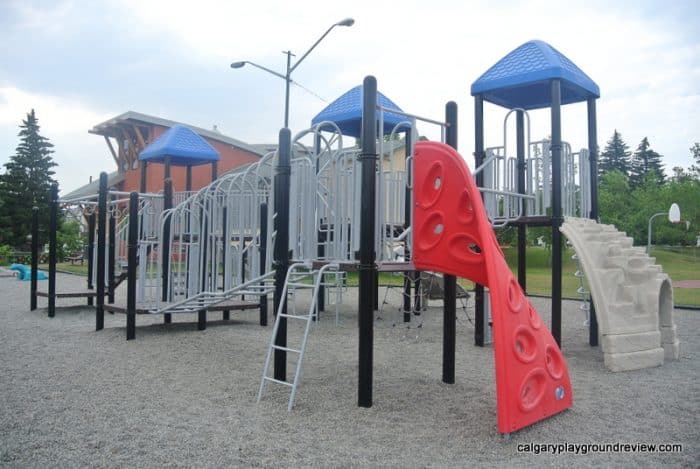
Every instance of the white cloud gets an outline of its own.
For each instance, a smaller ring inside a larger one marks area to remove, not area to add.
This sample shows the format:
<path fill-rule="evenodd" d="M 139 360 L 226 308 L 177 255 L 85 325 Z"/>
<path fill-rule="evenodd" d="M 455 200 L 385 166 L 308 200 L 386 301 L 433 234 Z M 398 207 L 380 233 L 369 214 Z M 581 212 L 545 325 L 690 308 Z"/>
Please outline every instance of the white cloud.
<path fill-rule="evenodd" d="M 134 63 L 151 63 L 156 71 L 162 50 L 181 61 L 182 70 L 191 69 L 191 73 L 221 73 L 213 79 L 230 83 L 230 89 L 208 94 L 203 88 L 198 109 L 178 107 L 178 96 L 159 95 L 153 81 L 141 87 L 126 74 L 122 89 L 114 88 L 114 101 L 123 100 L 119 109 L 108 115 L 92 110 L 90 105 L 45 96 L 38 111 L 46 135 L 75 132 L 82 133 L 97 122 L 130 108 L 205 127 L 211 125 L 209 113 L 217 113 L 216 122 L 225 133 L 248 142 L 275 141 L 283 113 L 283 82 L 250 67 L 235 71 L 227 69 L 230 61 L 248 59 L 282 72 L 284 65 L 284 48 L 301 55 L 332 23 L 350 15 L 357 21 L 351 28 L 337 28 L 294 73 L 294 79 L 330 101 L 357 84 L 368 74 L 377 76 L 380 89 L 408 112 L 441 119 L 446 101 L 455 100 L 460 108 L 460 149 L 469 161 L 473 146 L 473 101 L 468 91 L 471 83 L 502 56 L 529 39 L 544 39 L 569 57 L 600 85 L 602 96 L 598 103 L 598 140 L 602 146 L 617 127 L 633 150 L 644 135 L 649 137 L 655 149 L 673 160 L 666 165 L 686 164 L 689 145 L 700 139 L 700 110 L 697 85 L 700 81 L 700 41 L 679 30 L 679 25 L 692 19 L 671 17 L 662 3 L 634 10 L 597 0 L 554 2 L 542 0 L 495 2 L 444 0 L 408 0 L 398 3 L 357 0 L 342 7 L 319 0 L 302 2 L 274 1 L 242 2 L 207 0 L 184 2 L 168 0 L 112 0 L 99 8 L 81 8 L 81 2 L 63 1 L 51 8 L 25 7 L 18 1 L 11 5 L 21 9 L 24 27 L 36 30 L 53 27 L 54 33 L 86 24 L 97 25 L 127 46 L 136 41 L 144 52 L 120 63 L 121 70 L 138 70 Z M 298 88 L 292 88 L 291 127 L 299 131 L 326 104 Z M 564 108 L 564 137 L 576 148 L 587 144 L 585 105 Z M 16 126 L 31 100 L 5 88 L 0 98 L 16 104 L 0 107 L 0 125 L 6 125 L 5 111 L 11 110 L 10 125 Z M 501 144 L 503 111 L 489 106 L 486 117 L 487 146 Z M 538 139 L 550 134 L 548 112 L 534 112 L 532 137 Z M 436 138 L 440 134 L 423 125 L 420 132 Z M 103 144 L 99 138 L 84 135 L 88 144 Z M 112 165 L 109 157 L 100 157 L 101 169 Z M 180 77 L 163 75 L 161 79 L 176 82 Z M 655 7 L 661 14 L 651 17 Z M 85 66 L 90 68 L 88 53 Z"/>

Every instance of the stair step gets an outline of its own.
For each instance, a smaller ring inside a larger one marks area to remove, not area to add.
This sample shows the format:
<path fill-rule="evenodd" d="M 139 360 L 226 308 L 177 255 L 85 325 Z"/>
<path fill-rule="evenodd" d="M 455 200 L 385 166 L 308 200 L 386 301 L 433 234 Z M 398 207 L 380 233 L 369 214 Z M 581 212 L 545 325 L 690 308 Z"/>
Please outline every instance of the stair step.
<path fill-rule="evenodd" d="M 263 379 L 264 380 L 287 386 L 289 387 L 293 387 L 293 383 L 290 383 L 285 381 L 277 380 L 277 379 L 265 376 Z"/>
<path fill-rule="evenodd" d="M 309 315 L 301 315 L 287 314 L 281 313 L 277 316 L 288 318 L 298 319 L 307 320 L 307 321 L 312 317 Z"/>
<path fill-rule="evenodd" d="M 286 347 L 274 345 L 271 347 L 276 350 L 280 350 L 282 351 L 294 353 L 301 354 L 301 350 Z"/>

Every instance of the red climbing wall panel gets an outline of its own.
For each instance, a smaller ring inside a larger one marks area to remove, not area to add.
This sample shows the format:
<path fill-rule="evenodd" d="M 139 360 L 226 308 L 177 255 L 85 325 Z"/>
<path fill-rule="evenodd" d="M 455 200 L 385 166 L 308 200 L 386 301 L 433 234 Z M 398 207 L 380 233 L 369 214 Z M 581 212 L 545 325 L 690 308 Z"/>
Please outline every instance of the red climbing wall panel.
<path fill-rule="evenodd" d="M 492 312 L 496 375 L 498 430 L 502 433 L 510 433 L 568 408 L 572 406 L 572 391 L 566 363 L 559 348 L 535 308 L 531 305 L 507 265 L 483 206 L 480 194 L 464 160 L 455 150 L 444 144 L 433 142 L 417 142 L 415 149 L 414 172 L 414 234 L 413 261 L 418 269 L 447 273 L 472 280 L 489 288 Z"/>

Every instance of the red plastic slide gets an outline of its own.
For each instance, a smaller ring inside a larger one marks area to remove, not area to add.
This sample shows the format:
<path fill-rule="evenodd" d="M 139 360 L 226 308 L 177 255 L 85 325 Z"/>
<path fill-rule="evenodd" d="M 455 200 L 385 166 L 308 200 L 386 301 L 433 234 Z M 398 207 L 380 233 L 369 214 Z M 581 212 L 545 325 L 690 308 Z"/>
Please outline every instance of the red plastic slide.
<path fill-rule="evenodd" d="M 491 302 L 496 372 L 498 430 L 502 433 L 510 433 L 571 407 L 572 403 L 572 391 L 566 363 L 558 346 L 536 310 L 529 302 L 507 265 L 483 206 L 480 194 L 465 162 L 455 150 L 444 144 L 433 142 L 418 142 L 415 147 L 414 172 L 414 262 L 417 269 L 441 272 L 469 279 L 489 288 Z"/>

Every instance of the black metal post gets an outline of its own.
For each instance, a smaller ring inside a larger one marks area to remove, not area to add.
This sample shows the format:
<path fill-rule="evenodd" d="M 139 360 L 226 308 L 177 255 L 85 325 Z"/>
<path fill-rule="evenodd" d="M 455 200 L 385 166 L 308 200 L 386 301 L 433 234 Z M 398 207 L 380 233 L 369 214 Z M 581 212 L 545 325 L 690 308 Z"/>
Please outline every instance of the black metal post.
<path fill-rule="evenodd" d="M 359 158 L 361 166 L 360 246 L 359 281 L 359 347 L 358 380 L 358 405 L 364 407 L 372 407 L 373 367 L 373 329 L 375 296 L 375 287 L 374 282 L 377 274 L 376 257 L 374 242 L 376 229 L 375 220 L 377 147 L 377 120 L 376 116 L 377 94 L 377 82 L 374 76 L 367 76 L 363 83 L 363 104 L 361 137 L 362 147 Z"/>
<path fill-rule="evenodd" d="M 479 167 L 483 162 L 485 158 L 484 145 L 484 124 L 483 95 L 478 95 L 474 97 L 475 111 L 475 151 L 474 153 L 475 167 Z M 485 309 L 484 294 L 484 289 L 483 285 L 476 284 L 475 287 L 475 345 L 483 347 L 484 343 Z M 477 187 L 483 187 L 483 173 L 476 174 L 476 183 Z"/>
<path fill-rule="evenodd" d="M 164 181 L 167 179 L 171 178 L 171 157 L 167 155 L 164 159 Z"/>
<path fill-rule="evenodd" d="M 192 189 L 192 166 L 187 164 L 186 169 L 186 180 L 185 191 L 189 193 Z"/>
<path fill-rule="evenodd" d="M 280 312 L 284 315 L 287 313 L 287 302 L 283 294 L 284 285 L 289 265 L 289 220 L 291 160 L 291 131 L 287 128 L 282 128 L 279 133 L 278 160 L 274 180 L 274 208 L 276 215 L 274 219 L 274 229 L 276 233 L 273 254 L 275 273 L 274 314 Z M 274 379 L 286 381 L 286 351 L 276 349 L 274 353 Z M 278 330 L 275 339 L 275 345 L 286 348 L 287 340 L 287 320 L 286 316 L 281 316 L 279 320 Z"/>
<path fill-rule="evenodd" d="M 206 206 L 199 210 L 202 229 L 200 235 L 200 244 L 202 252 L 201 276 L 200 283 L 201 287 L 200 291 L 207 291 L 206 280 L 207 282 L 207 265 L 211 263 L 208 261 L 209 240 L 209 225 L 210 221 L 207 214 L 208 212 L 208 207 Z M 202 309 L 198 311 L 198 330 L 206 330 L 206 309 Z M 210 275 L 216 275 L 216 267 L 212 261 Z M 211 291 L 217 291 L 214 287 Z M 212 250 L 216 248 L 213 245 Z"/>
<path fill-rule="evenodd" d="M 115 241 L 116 233 L 116 218 L 113 210 L 110 210 L 109 223 L 108 259 L 108 303 L 114 303 L 115 299 L 115 287 L 116 247 Z"/>
<path fill-rule="evenodd" d="M 94 256 L 95 240 L 96 216 L 94 212 L 87 216 L 88 230 L 87 269 L 87 289 L 92 290 L 95 288 L 93 280 L 94 270 Z M 90 295 L 87 299 L 87 305 L 90 306 L 94 305 L 94 297 Z"/>
<path fill-rule="evenodd" d="M 599 216 L 598 197 L 598 172 L 597 165 L 598 155 L 597 132 L 597 123 L 596 102 L 595 98 L 589 98 L 587 102 L 588 120 L 588 140 L 589 156 L 590 174 L 589 178 L 590 182 L 590 192 L 591 204 L 589 217 L 594 220 L 598 220 Z M 598 346 L 598 323 L 595 308 L 591 300 L 589 314 L 589 342 L 590 346 Z"/>
<path fill-rule="evenodd" d="M 404 230 L 410 229 L 411 225 L 412 211 L 410 183 L 414 175 L 409 173 L 409 168 L 408 159 L 413 153 L 412 133 L 413 129 L 411 126 L 405 133 L 405 157 L 406 161 L 405 165 L 406 171 L 405 201 L 404 206 L 405 215 L 404 220 Z M 412 305 L 411 289 L 412 283 L 415 278 L 415 272 L 405 272 L 403 280 L 403 322 L 410 322 L 411 318 L 411 303 Z M 411 248 L 408 235 L 404 241 L 404 262 L 410 262 L 411 258 Z"/>
<path fill-rule="evenodd" d="M 162 301 L 168 301 L 168 292 L 170 281 L 169 275 L 170 253 L 170 247 L 169 243 L 172 218 L 169 216 L 164 220 L 163 231 L 162 246 L 159 247 L 162 251 Z M 173 203 L 172 199 L 173 195 L 172 181 L 169 176 L 170 170 L 169 157 L 166 160 L 166 173 L 169 175 L 164 179 L 163 205 L 163 209 L 167 210 L 171 208 Z M 164 313 L 164 323 L 171 323 L 172 318 L 170 313 Z"/>
<path fill-rule="evenodd" d="M 265 274 L 265 268 L 267 256 L 268 217 L 268 208 L 267 203 L 262 203 L 260 206 L 260 241 L 259 239 L 260 247 L 259 251 L 260 259 L 260 272 Z M 260 295 L 260 326 L 267 326 L 268 322 L 268 300 L 267 295 Z"/>
<path fill-rule="evenodd" d="M 96 293 L 96 330 L 102 330 L 104 327 L 104 311 L 106 255 L 106 238 L 107 208 L 107 196 L 108 188 L 107 173 L 101 172 L 99 181 L 97 235 L 97 252 Z"/>
<path fill-rule="evenodd" d="M 218 162 L 216 161 L 212 161 L 211 166 L 211 180 L 212 182 L 218 178 Z"/>
<path fill-rule="evenodd" d="M 225 278 L 229 273 L 229 264 L 230 260 L 229 255 L 229 249 L 231 241 L 229 232 L 227 207 L 225 205 L 222 209 L 222 244 L 223 254 L 222 252 L 224 270 L 223 270 Z M 222 313 L 223 320 L 230 320 L 230 310 L 225 309 Z M 223 288 L 225 289 L 226 285 L 226 279 L 224 278 Z"/>
<path fill-rule="evenodd" d="M 136 297 L 136 282 L 138 258 L 138 241 L 139 219 L 138 215 L 139 199 L 139 194 L 131 191 L 129 201 L 129 220 L 128 231 L 127 278 L 127 303 L 126 314 L 127 318 L 126 333 L 126 339 L 131 340 L 135 338 Z"/>
<path fill-rule="evenodd" d="M 58 212 L 59 208 L 58 199 L 58 187 L 57 183 L 53 183 L 50 190 L 50 215 L 49 238 L 49 265 L 48 294 L 48 317 L 55 317 L 56 283 L 57 242 L 57 232 Z"/>
<path fill-rule="evenodd" d="M 31 243 L 31 273 L 30 296 L 30 310 L 37 310 L 37 290 L 38 268 L 38 260 L 39 254 L 38 250 L 39 242 L 39 208 L 35 206 L 32 209 L 32 220 Z"/>
<path fill-rule="evenodd" d="M 519 194 L 525 194 L 526 189 L 525 184 L 525 174 L 526 170 L 525 153 L 524 111 L 518 110 L 516 113 L 516 137 L 517 175 L 517 190 Z M 518 230 L 517 242 L 518 274 L 518 281 L 523 291 L 526 292 L 526 263 L 527 229 L 526 224 L 519 224 L 517 228 Z M 524 199 L 521 199 L 523 213 L 521 214 L 526 215 L 526 204 Z"/>
<path fill-rule="evenodd" d="M 319 259 L 322 259 L 325 255 L 325 246 L 323 243 L 327 241 L 326 232 L 322 231 L 323 220 L 319 218 L 318 222 L 319 230 L 317 234 L 317 254 Z M 320 312 L 325 311 L 326 295 L 326 290 L 322 278 L 317 295 L 317 315 L 320 320 Z M 314 140 L 314 154 L 317 156 L 316 161 L 315 174 L 318 175 L 320 168 L 320 161 L 318 157 L 321 151 L 321 138 L 320 133 L 316 133 Z M 316 320 L 315 316 L 312 320 Z"/>
<path fill-rule="evenodd" d="M 148 163 L 146 160 L 142 160 L 138 163 L 141 165 L 140 180 L 140 192 L 142 193 L 146 193 L 147 191 L 147 171 Z"/>
<path fill-rule="evenodd" d="M 552 334 L 558 345 L 561 346 L 562 268 L 562 252 L 560 227 L 563 220 L 561 198 L 561 158 L 562 154 L 561 129 L 561 85 L 559 79 L 553 79 L 551 83 L 551 132 L 552 140 L 551 144 L 552 164 L 552 292 L 552 303 L 551 324 Z"/>
<path fill-rule="evenodd" d="M 442 381 L 452 385 L 455 381 L 455 359 L 456 337 L 456 279 L 455 275 L 443 274 L 444 287 L 443 308 L 444 321 L 443 328 L 443 360 Z M 457 150 L 458 142 L 458 108 L 455 102 L 451 101 L 447 103 L 445 113 L 446 131 L 445 135 L 447 144 Z"/>

